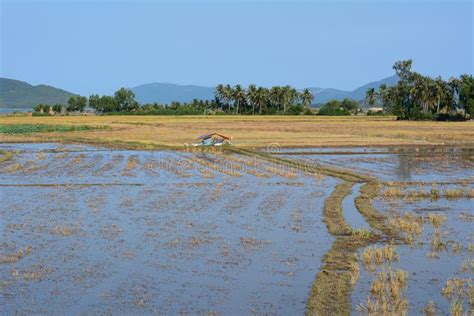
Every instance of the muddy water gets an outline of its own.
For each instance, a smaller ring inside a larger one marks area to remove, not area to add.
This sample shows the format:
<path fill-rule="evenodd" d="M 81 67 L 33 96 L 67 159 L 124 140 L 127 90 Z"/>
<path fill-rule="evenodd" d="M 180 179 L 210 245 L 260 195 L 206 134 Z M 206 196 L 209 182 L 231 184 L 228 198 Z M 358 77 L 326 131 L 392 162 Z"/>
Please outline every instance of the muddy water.
<path fill-rule="evenodd" d="M 14 160 L 0 164 L 0 314 L 92 314 L 101 313 L 136 314 L 220 313 L 229 314 L 303 314 L 309 290 L 321 264 L 321 258 L 333 242 L 322 220 L 321 210 L 325 199 L 334 189 L 336 180 L 279 170 L 264 164 L 257 167 L 243 157 L 226 157 L 219 155 L 167 152 L 117 151 L 84 146 L 63 146 L 51 144 L 8 144 L 0 148 L 19 150 Z"/>

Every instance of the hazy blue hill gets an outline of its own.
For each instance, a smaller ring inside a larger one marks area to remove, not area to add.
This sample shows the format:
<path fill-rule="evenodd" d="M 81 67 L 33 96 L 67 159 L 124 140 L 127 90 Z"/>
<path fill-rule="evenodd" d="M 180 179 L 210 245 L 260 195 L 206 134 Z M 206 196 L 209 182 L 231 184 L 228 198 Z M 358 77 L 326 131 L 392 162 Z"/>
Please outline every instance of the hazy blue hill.
<path fill-rule="evenodd" d="M 379 81 L 371 82 L 352 91 L 350 97 L 356 100 L 361 100 L 365 99 L 365 95 L 367 90 L 370 88 L 375 88 L 376 90 L 381 86 L 379 85 L 386 84 L 387 86 L 391 86 L 396 85 L 399 79 L 398 76 L 395 75 L 390 77 L 383 79 Z"/>
<path fill-rule="evenodd" d="M 335 89 L 313 88 L 307 88 L 312 92 L 315 97 L 315 104 L 324 103 L 330 100 L 334 99 L 341 100 L 345 98 L 350 98 L 359 101 L 364 99 L 367 89 L 372 88 L 378 89 L 382 84 L 387 84 L 387 86 L 395 85 L 398 81 L 398 77 L 396 75 L 377 81 L 371 82 L 356 89 L 352 91 L 347 91 Z"/>
<path fill-rule="evenodd" d="M 0 78 L 0 108 L 31 108 L 40 103 L 47 104 L 54 104 L 58 103 L 62 104 L 66 104 L 69 97 L 75 94 L 46 85 L 40 85 L 34 86 L 22 81 L 4 78 Z"/>
<path fill-rule="evenodd" d="M 66 104 L 69 97 L 75 94 L 60 89 L 45 85 L 40 85 L 34 86 L 22 81 L 4 78 L 0 78 L 0 108 L 31 108 L 40 103 L 49 104 L 53 104 L 57 103 Z M 148 83 L 132 88 L 136 96 L 137 101 L 141 104 L 159 102 L 157 103 L 168 104 L 173 101 L 188 102 L 194 99 L 205 99 L 210 100 L 214 99 L 215 87 L 208 87 L 193 85 L 182 85 L 167 83 Z M 347 91 L 335 89 L 313 88 L 309 88 L 315 97 L 315 104 L 324 103 L 332 99 L 336 99 L 341 100 L 346 97 L 358 100 L 363 100 L 367 89 L 372 87 L 377 88 L 384 83 L 390 86 L 397 83 L 398 79 L 395 75 L 381 80 L 369 83 L 352 91 Z"/>
<path fill-rule="evenodd" d="M 210 100 L 214 99 L 214 87 L 208 87 L 192 85 L 180 85 L 168 83 L 148 83 L 132 88 L 136 96 L 136 99 L 141 103 L 169 103 L 173 101 L 188 102 L 194 99 L 206 99 Z M 390 86 L 397 83 L 398 79 L 395 75 L 381 80 L 369 83 L 352 91 L 346 91 L 337 89 L 313 88 L 309 88 L 315 97 L 315 104 L 324 103 L 333 99 L 341 100 L 347 97 L 357 100 L 363 100 L 367 89 L 372 87 L 377 88 L 384 83 Z"/>
<path fill-rule="evenodd" d="M 317 104 L 321 103 L 325 103 L 330 100 L 337 99 L 337 100 L 341 100 L 347 97 L 350 97 L 351 92 L 347 91 L 329 88 L 308 88 L 314 96 L 316 100 L 312 101 Z"/>
<path fill-rule="evenodd" d="M 154 102 L 167 104 L 173 102 L 171 101 L 187 102 L 197 99 L 210 100 L 214 99 L 214 87 L 207 87 L 192 85 L 180 85 L 168 83 L 152 83 L 148 84 L 145 84 L 132 88 L 138 102 L 143 104 L 146 103 L 154 103 Z"/>

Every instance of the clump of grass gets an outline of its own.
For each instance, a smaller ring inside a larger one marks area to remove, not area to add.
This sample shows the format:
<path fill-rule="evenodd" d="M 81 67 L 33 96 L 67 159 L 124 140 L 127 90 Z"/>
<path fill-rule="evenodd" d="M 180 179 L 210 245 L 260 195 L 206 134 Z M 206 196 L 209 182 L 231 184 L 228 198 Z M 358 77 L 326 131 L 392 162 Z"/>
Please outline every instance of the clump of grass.
<path fill-rule="evenodd" d="M 438 252 L 444 249 L 446 245 L 439 236 L 439 233 L 435 233 L 435 234 L 431 243 L 432 248 L 433 252 L 437 253 Z"/>
<path fill-rule="evenodd" d="M 427 198 L 431 197 L 431 193 L 423 189 L 418 189 L 420 190 L 413 190 L 408 192 L 407 196 L 407 200 L 409 201 L 414 200 L 418 200 Z"/>
<path fill-rule="evenodd" d="M 66 237 L 66 236 L 70 236 L 80 231 L 80 225 L 76 225 L 74 226 L 54 226 L 50 231 L 52 235 L 58 235 Z"/>
<path fill-rule="evenodd" d="M 379 273 L 377 278 L 371 283 L 370 290 L 370 295 L 367 299 L 366 305 L 360 304 L 356 307 L 360 311 L 365 311 L 369 315 L 407 315 L 409 304 L 408 300 L 404 295 L 404 289 L 405 289 L 408 276 L 408 272 L 398 269 L 394 271 L 389 267 L 387 271 L 383 270 Z"/>
<path fill-rule="evenodd" d="M 411 213 L 407 213 L 402 216 L 395 216 L 390 219 L 390 223 L 392 226 L 405 233 L 405 241 L 409 244 L 413 243 L 415 236 L 419 238 L 424 229 L 423 223 L 424 221 L 422 216 L 416 217 Z"/>
<path fill-rule="evenodd" d="M 431 199 L 435 200 L 439 198 L 440 197 L 440 193 L 436 186 L 432 186 L 430 193 L 431 197 Z"/>
<path fill-rule="evenodd" d="M 58 125 L 36 124 L 2 124 L 0 127 L 0 133 L 7 134 L 27 134 L 34 133 L 57 132 L 86 131 L 96 129 L 96 127 L 85 125 Z"/>
<path fill-rule="evenodd" d="M 428 219 L 429 221 L 433 226 L 435 230 L 435 232 L 438 232 L 439 230 L 440 225 L 447 220 L 447 217 L 444 215 L 440 215 L 432 213 L 429 213 L 428 215 Z"/>
<path fill-rule="evenodd" d="M 0 150 L 0 163 L 2 163 L 4 162 L 12 159 L 14 155 L 14 152 L 10 151 Z"/>
<path fill-rule="evenodd" d="M 465 194 L 465 193 L 464 189 L 460 188 L 456 188 L 458 189 L 446 189 L 444 192 L 444 196 L 448 199 L 455 199 L 462 198 Z"/>
<path fill-rule="evenodd" d="M 383 196 L 386 198 L 402 198 L 406 195 L 405 194 L 401 189 L 393 187 L 390 187 L 384 191 Z"/>
<path fill-rule="evenodd" d="M 385 263 L 391 264 L 399 259 L 399 256 L 396 251 L 396 246 L 393 244 L 389 244 L 382 247 L 378 247 L 374 246 L 365 248 L 362 254 L 362 259 L 364 263 L 366 269 L 370 271 L 375 271 L 375 266 L 379 266 Z"/>
<path fill-rule="evenodd" d="M 7 264 L 14 263 L 20 260 L 24 257 L 29 255 L 31 252 L 32 248 L 31 246 L 27 246 L 24 248 L 22 248 L 12 253 L 5 255 L 0 255 L 0 264 Z"/>
<path fill-rule="evenodd" d="M 461 267 L 461 272 L 468 272 L 466 271 L 471 270 L 471 273 L 474 274 L 474 259 L 466 259 L 468 260 L 464 260 Z"/>
<path fill-rule="evenodd" d="M 472 188 L 468 190 L 466 196 L 468 198 L 474 198 L 474 188 Z"/>
<path fill-rule="evenodd" d="M 434 316 L 436 313 L 436 306 L 434 302 L 435 301 L 430 300 L 427 305 L 424 309 L 424 312 L 426 316 Z"/>
<path fill-rule="evenodd" d="M 383 252 L 381 248 L 375 248 L 374 252 L 374 256 L 375 262 L 378 266 L 379 265 L 383 263 Z"/>
<path fill-rule="evenodd" d="M 355 260 L 354 262 L 350 262 L 349 267 L 350 265 L 350 272 L 351 282 L 350 280 L 351 286 L 355 286 L 356 283 L 360 276 L 360 270 L 359 265 Z"/>
<path fill-rule="evenodd" d="M 19 163 L 13 163 L 4 169 L 5 172 L 10 173 L 14 173 L 22 169 L 23 167 L 23 165 Z"/>
<path fill-rule="evenodd" d="M 446 297 L 451 298 L 458 296 L 463 296 L 464 290 L 465 280 L 460 278 L 455 277 L 457 278 L 452 278 L 447 280 L 445 285 L 442 289 L 442 295 Z"/>
<path fill-rule="evenodd" d="M 454 241 L 451 245 L 451 249 L 453 253 L 458 253 L 462 251 L 464 247 L 463 246 L 462 244 Z"/>
<path fill-rule="evenodd" d="M 463 316 L 463 305 L 462 301 L 454 300 L 452 300 L 450 306 L 450 315 L 453 316 Z"/>
<path fill-rule="evenodd" d="M 189 245 L 193 247 L 196 247 L 204 244 L 208 244 L 210 241 L 207 239 L 202 238 L 198 236 L 193 236 L 189 241 Z"/>
<path fill-rule="evenodd" d="M 442 295 L 450 299 L 451 299 L 450 311 L 450 315 L 454 315 L 459 316 L 464 315 L 463 310 L 465 300 L 470 308 L 471 312 L 474 306 L 474 288 L 472 284 L 472 279 L 451 278 L 447 280 L 445 285 L 442 290 Z"/>
<path fill-rule="evenodd" d="M 365 240 L 368 240 L 372 238 L 373 236 L 373 232 L 367 229 L 354 229 L 350 228 L 350 234 L 351 236 Z"/>

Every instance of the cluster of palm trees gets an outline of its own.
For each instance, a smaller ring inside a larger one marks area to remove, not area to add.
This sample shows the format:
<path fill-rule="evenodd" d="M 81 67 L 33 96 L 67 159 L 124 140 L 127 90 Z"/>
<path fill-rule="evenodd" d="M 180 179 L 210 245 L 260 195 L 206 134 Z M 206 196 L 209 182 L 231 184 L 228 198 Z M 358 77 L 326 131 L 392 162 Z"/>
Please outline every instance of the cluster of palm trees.
<path fill-rule="evenodd" d="M 309 111 L 311 105 L 314 99 L 314 97 L 310 91 L 306 89 L 301 92 L 290 86 L 275 86 L 271 88 L 259 87 L 254 84 L 249 85 L 246 89 L 239 84 L 234 86 L 219 84 L 215 90 L 215 98 L 221 105 L 221 109 L 227 113 L 242 114 L 254 114 L 287 113 L 297 107 L 301 107 L 303 111 Z"/>
<path fill-rule="evenodd" d="M 472 75 L 462 75 L 458 78 L 452 78 L 447 81 L 443 80 L 441 77 L 433 78 L 411 71 L 412 60 L 405 60 L 394 63 L 393 68 L 400 79 L 397 84 L 393 86 L 381 85 L 377 92 L 374 88 L 367 89 L 365 101 L 367 105 L 372 106 L 376 104 L 380 104 L 384 107 L 384 111 L 396 115 L 402 119 L 435 117 L 440 114 L 444 115 L 455 114 L 461 112 L 465 115 L 474 115 L 474 80 Z"/>

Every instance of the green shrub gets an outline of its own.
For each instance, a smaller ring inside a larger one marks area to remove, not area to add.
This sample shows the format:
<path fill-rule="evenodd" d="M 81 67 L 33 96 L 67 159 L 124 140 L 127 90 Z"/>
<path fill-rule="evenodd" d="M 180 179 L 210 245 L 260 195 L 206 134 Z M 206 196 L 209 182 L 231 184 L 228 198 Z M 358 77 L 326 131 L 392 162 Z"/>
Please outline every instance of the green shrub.
<path fill-rule="evenodd" d="M 336 116 L 349 116 L 350 114 L 350 112 L 345 109 L 341 108 L 332 108 L 334 107 L 322 106 L 317 114 L 317 115 Z"/>
<path fill-rule="evenodd" d="M 96 128 L 89 126 L 85 125 L 77 126 L 53 125 L 39 124 L 6 124 L 0 126 L 0 133 L 7 134 L 22 134 L 44 132 L 61 132 L 80 131 L 91 130 Z"/>

